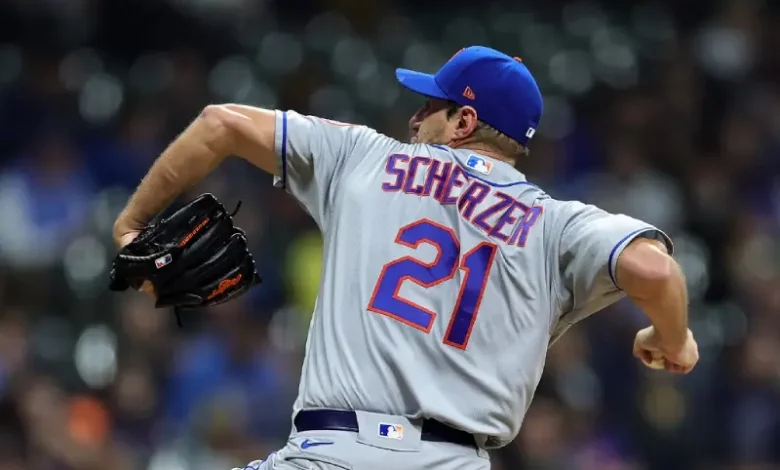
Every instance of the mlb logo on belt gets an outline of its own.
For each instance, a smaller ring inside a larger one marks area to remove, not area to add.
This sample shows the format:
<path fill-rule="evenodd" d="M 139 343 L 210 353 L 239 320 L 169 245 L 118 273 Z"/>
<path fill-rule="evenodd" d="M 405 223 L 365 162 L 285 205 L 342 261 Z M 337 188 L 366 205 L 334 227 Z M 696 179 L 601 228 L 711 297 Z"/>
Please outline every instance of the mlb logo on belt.
<path fill-rule="evenodd" d="M 379 423 L 379 436 L 390 439 L 401 440 L 403 439 L 403 426 L 397 424 Z"/>
<path fill-rule="evenodd" d="M 155 265 L 157 269 L 159 269 L 171 263 L 172 261 L 172 255 L 168 254 L 166 255 L 155 259 Z"/>
<path fill-rule="evenodd" d="M 474 155 L 470 155 L 466 163 L 467 167 L 486 175 L 490 173 L 493 163 L 484 158 Z"/>

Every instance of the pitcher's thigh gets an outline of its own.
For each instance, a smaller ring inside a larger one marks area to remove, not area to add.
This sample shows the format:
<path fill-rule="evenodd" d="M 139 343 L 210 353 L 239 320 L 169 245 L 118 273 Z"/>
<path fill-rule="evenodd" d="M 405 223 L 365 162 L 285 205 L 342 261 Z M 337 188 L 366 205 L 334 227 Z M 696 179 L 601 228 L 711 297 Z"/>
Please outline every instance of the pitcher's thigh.
<path fill-rule="evenodd" d="M 352 466 L 345 462 L 333 457 L 304 452 L 300 452 L 293 450 L 284 449 L 273 454 L 263 461 L 254 461 L 243 468 L 233 470 L 353 470 Z"/>

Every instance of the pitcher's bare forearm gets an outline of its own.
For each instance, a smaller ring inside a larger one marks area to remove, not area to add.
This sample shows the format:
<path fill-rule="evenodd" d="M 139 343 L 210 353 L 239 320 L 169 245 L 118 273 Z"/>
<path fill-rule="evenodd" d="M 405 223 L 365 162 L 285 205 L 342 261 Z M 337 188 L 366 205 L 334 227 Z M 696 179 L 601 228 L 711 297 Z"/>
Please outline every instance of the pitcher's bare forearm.
<path fill-rule="evenodd" d="M 620 286 L 642 311 L 648 316 L 662 340 L 663 345 L 670 349 L 681 348 L 685 344 L 688 328 L 688 297 L 684 275 L 680 266 L 667 252 L 662 243 L 656 241 L 640 239 L 631 244 L 620 257 L 618 265 L 618 281 Z"/>
<path fill-rule="evenodd" d="M 136 190 L 114 225 L 114 237 L 118 240 L 125 234 L 142 229 L 146 224 L 185 190 L 199 182 L 212 171 L 229 155 L 241 156 L 270 173 L 274 167 L 273 147 L 274 143 L 274 111 L 235 105 L 216 105 L 206 107 L 178 138 L 174 140 L 153 165 Z"/>
<path fill-rule="evenodd" d="M 187 188 L 201 180 L 220 163 L 224 157 L 215 145 L 215 131 L 212 126 L 207 124 L 202 115 L 192 123 L 162 154 L 155 162 L 136 190 L 117 220 L 114 235 L 121 235 L 130 231 L 139 230 Z"/>

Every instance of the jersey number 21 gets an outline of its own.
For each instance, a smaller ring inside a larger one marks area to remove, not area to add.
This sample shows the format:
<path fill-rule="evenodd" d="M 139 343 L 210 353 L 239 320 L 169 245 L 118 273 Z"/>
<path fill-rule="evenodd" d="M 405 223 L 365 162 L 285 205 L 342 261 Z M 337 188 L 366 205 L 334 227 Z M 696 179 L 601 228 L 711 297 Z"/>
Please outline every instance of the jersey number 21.
<path fill-rule="evenodd" d="M 393 260 L 383 266 L 367 310 L 385 315 L 427 333 L 431 331 L 436 313 L 401 297 L 399 291 L 403 282 L 407 280 L 425 288 L 429 288 L 454 278 L 459 268 L 465 273 L 443 342 L 459 349 L 466 349 L 471 331 L 477 317 L 487 281 L 498 247 L 490 242 L 481 242 L 461 256 L 461 247 L 455 232 L 451 229 L 428 219 L 421 219 L 401 228 L 394 242 L 414 249 L 424 242 L 436 247 L 437 257 L 430 263 L 424 263 L 410 255 Z"/>

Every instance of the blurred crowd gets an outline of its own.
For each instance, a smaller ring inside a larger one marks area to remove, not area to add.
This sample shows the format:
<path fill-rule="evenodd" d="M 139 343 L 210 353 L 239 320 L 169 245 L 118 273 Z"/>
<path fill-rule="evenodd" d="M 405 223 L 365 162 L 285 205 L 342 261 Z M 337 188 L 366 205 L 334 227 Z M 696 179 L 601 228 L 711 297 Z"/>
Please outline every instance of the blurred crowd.
<path fill-rule="evenodd" d="M 288 109 L 369 125 L 403 140 L 409 116 L 421 103 L 394 83 L 396 65 L 433 72 L 460 47 L 481 43 L 524 58 L 545 93 L 545 115 L 529 156 L 517 167 L 555 197 L 589 202 L 654 223 L 672 235 L 689 284 L 692 328 L 700 343 L 702 360 L 692 375 L 680 378 L 640 368 L 630 354 L 634 332 L 647 324 L 643 315 L 626 300 L 578 325 L 550 350 L 546 372 L 517 442 L 492 455 L 497 470 L 766 470 L 780 467 L 780 166 L 780 3 L 770 0 L 547 1 L 542 3 L 381 0 L 1 0 L 0 5 L 0 433 L 0 470 L 210 470 L 242 465 L 282 445 L 288 435 L 306 331 L 317 288 L 321 258 L 319 232 L 293 199 L 271 186 L 271 177 L 240 162 L 229 162 L 188 196 L 209 190 L 229 204 L 244 201 L 237 223 L 247 229 L 264 283 L 246 297 L 217 308 L 185 314 L 181 329 L 167 310 L 158 310 L 141 294 L 112 295 L 106 292 L 114 217 L 158 153 L 209 102 L 234 102 Z"/>

